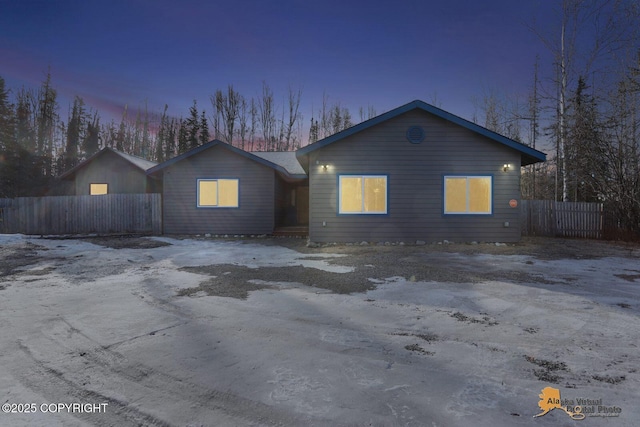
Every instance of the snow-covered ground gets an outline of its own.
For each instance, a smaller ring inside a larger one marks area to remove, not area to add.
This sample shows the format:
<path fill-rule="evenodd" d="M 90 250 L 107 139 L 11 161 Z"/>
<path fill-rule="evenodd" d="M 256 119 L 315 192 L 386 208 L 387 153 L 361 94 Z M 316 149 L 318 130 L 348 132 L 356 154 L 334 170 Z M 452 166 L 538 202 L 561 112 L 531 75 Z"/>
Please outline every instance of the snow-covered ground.
<path fill-rule="evenodd" d="M 499 272 L 497 279 L 463 282 L 416 280 L 411 271 L 402 276 L 386 276 L 383 268 L 346 262 L 354 248 L 302 252 L 259 241 L 235 241 L 153 238 L 171 245 L 155 248 L 113 249 L 80 240 L 56 240 L 0 235 L 0 340 L 0 403 L 9 405 L 10 413 L 0 412 L 0 426 L 242 426 L 246 425 L 355 426 L 632 426 L 640 425 L 640 267 L 638 247 L 618 256 L 554 259 L 516 254 L 425 252 L 423 247 L 402 248 L 403 257 L 413 250 L 420 263 L 459 272 Z M 254 280 L 258 288 L 245 299 L 216 296 L 202 290 L 182 297 L 179 292 L 200 286 L 217 277 L 183 267 L 220 266 L 219 275 L 236 276 L 232 266 L 258 271 L 267 268 L 298 269 L 321 278 L 323 274 L 348 274 L 368 267 L 377 273 L 370 278 L 377 288 L 364 293 L 340 294 L 290 279 Z M 558 407 L 540 418 L 539 395 L 545 386 L 559 389 L 565 406 L 580 399 L 600 400 L 600 405 L 584 405 L 585 420 L 574 420 Z M 106 404 L 100 413 L 67 409 L 57 403 Z"/>

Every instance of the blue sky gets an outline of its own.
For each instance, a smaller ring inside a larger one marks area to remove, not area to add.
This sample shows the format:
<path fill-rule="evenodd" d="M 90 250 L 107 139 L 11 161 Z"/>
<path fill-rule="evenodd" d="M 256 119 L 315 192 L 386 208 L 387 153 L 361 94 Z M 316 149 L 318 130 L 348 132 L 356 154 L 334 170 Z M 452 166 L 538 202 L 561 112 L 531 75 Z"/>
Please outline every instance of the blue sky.
<path fill-rule="evenodd" d="M 358 107 L 372 105 L 379 114 L 418 98 L 431 103 L 435 96 L 443 109 L 471 120 L 474 111 L 473 100 L 492 90 L 525 95 L 531 85 L 536 53 L 542 55 L 543 68 L 552 66 L 546 50 L 527 25 L 552 22 L 556 16 L 554 1 L 473 0 L 323 1 L 298 0 L 260 1 L 189 1 L 148 0 L 70 1 L 0 0 L 0 73 L 9 88 L 38 87 L 50 66 L 54 88 L 58 89 L 61 115 L 65 120 L 70 98 L 77 94 L 105 117 L 119 117 L 125 104 L 134 109 L 147 102 L 150 109 L 159 113 L 166 102 L 172 115 L 185 116 L 194 99 L 211 114 L 210 95 L 230 84 L 246 97 L 259 97 L 263 80 L 269 84 L 277 96 L 284 98 L 288 87 L 302 88 L 302 108 L 305 124 L 310 120 L 312 107 L 317 111 L 324 93 L 357 116 Z"/>

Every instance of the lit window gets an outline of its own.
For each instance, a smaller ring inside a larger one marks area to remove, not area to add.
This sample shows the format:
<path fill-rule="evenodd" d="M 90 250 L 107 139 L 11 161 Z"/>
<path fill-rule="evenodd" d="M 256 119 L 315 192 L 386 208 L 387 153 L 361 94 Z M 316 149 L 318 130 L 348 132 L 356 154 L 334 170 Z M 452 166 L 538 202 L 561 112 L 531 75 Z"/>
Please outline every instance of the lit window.
<path fill-rule="evenodd" d="M 239 207 L 239 199 L 238 195 L 239 185 L 237 179 L 199 179 L 198 184 L 197 207 Z"/>
<path fill-rule="evenodd" d="M 387 214 L 387 176 L 339 176 L 339 214 Z"/>
<path fill-rule="evenodd" d="M 108 194 L 108 184 L 104 183 L 91 183 L 90 186 L 90 195 L 103 195 Z"/>
<path fill-rule="evenodd" d="M 488 176 L 444 176 L 444 214 L 492 214 L 492 177 Z"/>

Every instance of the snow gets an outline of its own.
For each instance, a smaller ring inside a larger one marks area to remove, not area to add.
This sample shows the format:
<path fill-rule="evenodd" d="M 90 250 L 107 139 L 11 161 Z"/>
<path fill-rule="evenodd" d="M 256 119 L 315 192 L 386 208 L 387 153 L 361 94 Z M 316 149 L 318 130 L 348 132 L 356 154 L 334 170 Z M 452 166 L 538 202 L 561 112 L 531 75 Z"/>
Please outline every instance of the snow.
<path fill-rule="evenodd" d="M 0 245 L 3 246 L 9 245 L 21 242 L 25 240 L 26 236 L 25 236 L 21 234 L 0 234 Z"/>
<path fill-rule="evenodd" d="M 337 254 L 314 254 L 312 259 L 307 255 L 279 246 L 268 246 L 257 244 L 245 243 L 241 241 L 221 241 L 217 240 L 203 241 L 183 240 L 178 240 L 164 237 L 154 239 L 172 244 L 172 246 L 161 248 L 157 251 L 159 256 L 170 257 L 175 265 L 182 266 L 192 266 L 226 264 L 245 266 L 249 268 L 301 266 L 309 268 L 313 268 L 329 272 L 344 273 L 353 271 L 353 267 L 334 265 L 329 264 L 328 261 L 342 256 Z M 315 258 L 324 258 L 327 260 L 319 260 Z"/>
<path fill-rule="evenodd" d="M 198 286 L 207 277 L 178 269 L 187 266 L 231 264 L 250 268 L 300 266 L 320 271 L 346 273 L 355 267 L 340 265 L 342 254 L 320 252 L 306 255 L 284 247 L 235 241 L 154 238 L 172 245 L 150 249 L 110 249 L 81 240 L 53 240 L 0 234 L 0 244 L 7 247 L 31 242 L 47 249 L 38 251 L 38 263 L 20 267 L 21 273 L 0 279 L 0 373 L 1 402 L 58 402 L 109 403 L 106 414 L 0 414 L 0 425 L 33 426 L 136 425 L 142 419 L 148 425 L 320 425 L 549 426 L 574 424 L 560 409 L 536 419 L 538 395 L 545 386 L 560 388 L 563 398 L 603 398 L 603 404 L 623 408 L 620 417 L 607 420 L 611 426 L 636 426 L 640 421 L 640 352 L 640 281 L 631 278 L 640 272 L 637 258 L 609 257 L 590 259 L 543 260 L 528 256 L 447 254 L 453 265 L 486 266 L 487 270 L 512 268 L 535 280 L 488 280 L 477 283 L 450 283 L 412 280 L 408 277 L 370 277 L 377 287 L 367 293 L 344 295 L 285 281 L 255 281 L 271 287 L 250 293 L 248 300 L 203 295 L 178 297 L 177 290 Z M 564 362 L 568 370 L 549 371 L 563 378 L 557 383 L 539 380 L 533 372 L 545 370 L 528 360 Z M 586 418 L 585 425 L 601 425 L 601 418 Z M 613 383 L 593 378 L 610 378 Z"/>

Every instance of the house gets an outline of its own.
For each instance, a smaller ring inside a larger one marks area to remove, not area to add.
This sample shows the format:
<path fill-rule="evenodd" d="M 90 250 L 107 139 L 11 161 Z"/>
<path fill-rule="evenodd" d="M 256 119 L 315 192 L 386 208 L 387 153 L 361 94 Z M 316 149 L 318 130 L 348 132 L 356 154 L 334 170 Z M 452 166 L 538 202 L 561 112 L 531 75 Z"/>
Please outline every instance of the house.
<path fill-rule="evenodd" d="M 297 160 L 294 152 L 247 152 L 218 140 L 214 140 L 158 165 L 148 170 L 148 175 L 161 180 L 163 184 L 163 224 L 164 234 L 271 234 L 278 226 L 304 224 L 308 221 L 308 194 L 306 173 Z"/>
<path fill-rule="evenodd" d="M 139 158 L 106 148 L 59 177 L 73 185 L 72 195 L 96 194 L 162 192 L 163 232 L 167 234 L 272 234 L 281 226 L 308 225 L 308 235 L 312 242 L 414 242 L 455 241 L 516 242 L 520 237 L 520 167 L 546 160 L 545 154 L 421 101 L 414 101 L 293 152 L 247 152 L 216 139 L 158 165 Z"/>
<path fill-rule="evenodd" d="M 545 160 L 545 154 L 421 101 L 414 101 L 300 149 L 295 154 L 309 176 L 309 239 L 314 242 L 405 241 L 409 242 L 464 241 L 514 242 L 520 239 L 520 212 L 518 206 L 520 198 L 520 167 Z"/>
<path fill-rule="evenodd" d="M 59 182 L 64 186 L 66 195 L 91 195 L 114 194 L 145 193 L 161 192 L 158 181 L 147 176 L 146 171 L 157 164 L 156 163 L 106 147 L 58 177 Z"/>

